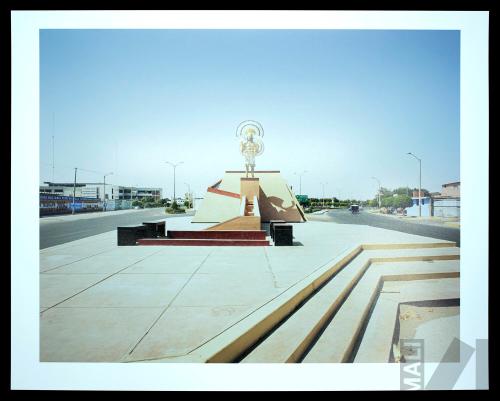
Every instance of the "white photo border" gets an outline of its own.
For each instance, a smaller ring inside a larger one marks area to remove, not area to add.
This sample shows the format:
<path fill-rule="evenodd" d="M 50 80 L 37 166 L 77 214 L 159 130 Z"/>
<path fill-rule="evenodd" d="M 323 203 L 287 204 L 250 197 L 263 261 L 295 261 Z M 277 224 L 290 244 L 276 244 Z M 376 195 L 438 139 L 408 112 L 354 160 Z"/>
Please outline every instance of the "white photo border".
<path fill-rule="evenodd" d="M 461 341 L 474 347 L 476 339 L 488 339 L 488 148 L 489 144 L 488 73 L 488 35 L 489 13 L 484 11 L 195 11 L 13 11 L 11 15 L 12 49 L 12 125 L 11 222 L 11 291 L 11 389 L 203 390 L 399 390 L 399 364 L 238 364 L 110 363 L 59 363 L 39 362 L 39 224 L 38 207 L 39 171 L 39 29 L 342 29 L 461 30 L 460 69 L 460 99 L 461 261 L 461 301 L 460 324 Z M 475 358 L 471 358 L 455 387 L 459 389 L 475 389 Z M 437 365 L 429 363 L 425 365 L 427 380 Z M 26 227 L 33 228 L 27 237 Z"/>

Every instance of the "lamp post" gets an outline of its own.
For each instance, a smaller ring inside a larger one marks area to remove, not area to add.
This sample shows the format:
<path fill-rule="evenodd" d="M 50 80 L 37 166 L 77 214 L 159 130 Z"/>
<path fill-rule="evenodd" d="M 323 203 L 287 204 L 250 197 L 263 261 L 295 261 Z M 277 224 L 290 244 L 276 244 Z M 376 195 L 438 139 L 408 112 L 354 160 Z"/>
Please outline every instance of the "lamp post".
<path fill-rule="evenodd" d="M 327 182 L 325 183 L 320 183 L 322 186 L 322 199 L 323 209 L 325 206 L 325 185 L 329 184 Z"/>
<path fill-rule="evenodd" d="M 378 191 L 378 206 L 380 210 L 381 205 L 380 196 L 381 188 L 381 184 L 379 179 L 373 176 L 371 178 L 377 181 L 378 183 L 379 188 Z"/>
<path fill-rule="evenodd" d="M 301 179 L 303 174 L 307 173 L 307 171 L 304 171 L 300 173 L 295 172 L 294 175 L 298 175 L 299 177 L 299 191 L 300 195 L 302 195 L 301 184 Z"/>
<path fill-rule="evenodd" d="M 75 166 L 74 171 L 75 169 L 74 178 L 73 196 L 72 210 L 72 214 L 76 213 L 75 212 L 75 205 L 76 187 L 76 186 L 77 168 Z"/>
<path fill-rule="evenodd" d="M 407 154 L 412 156 L 419 161 L 419 186 L 418 195 L 419 213 L 419 217 L 421 217 L 421 206 L 422 202 L 421 193 L 421 159 L 419 158 L 411 152 L 408 152 Z"/>
<path fill-rule="evenodd" d="M 188 188 L 188 199 L 190 206 L 191 209 L 193 206 L 191 191 L 190 186 L 188 183 L 184 183 Z"/>
<path fill-rule="evenodd" d="M 113 175 L 113 172 L 108 172 L 110 173 L 104 174 L 103 187 L 103 206 L 105 212 L 106 210 L 106 191 L 105 193 L 106 187 L 106 176 Z"/>
<path fill-rule="evenodd" d="M 176 202 L 175 185 L 175 175 L 176 167 L 183 163 L 182 161 L 177 163 L 172 163 L 168 161 L 165 162 L 173 167 L 174 176 L 173 189 L 173 202 Z"/>

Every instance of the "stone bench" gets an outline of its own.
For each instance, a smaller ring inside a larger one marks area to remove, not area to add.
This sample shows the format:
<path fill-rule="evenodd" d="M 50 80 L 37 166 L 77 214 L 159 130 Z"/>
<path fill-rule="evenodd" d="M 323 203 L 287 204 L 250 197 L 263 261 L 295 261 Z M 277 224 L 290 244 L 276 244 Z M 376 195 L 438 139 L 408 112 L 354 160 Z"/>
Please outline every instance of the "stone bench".
<path fill-rule="evenodd" d="M 137 245 L 137 240 L 140 239 L 145 238 L 147 234 L 147 230 L 146 226 L 142 225 L 131 225 L 125 226 L 117 227 L 117 246 L 124 246 Z"/>
<path fill-rule="evenodd" d="M 164 220 L 159 220 L 161 221 L 153 221 L 143 222 L 143 224 L 146 228 L 146 237 L 143 238 L 150 238 L 165 237 L 166 235 L 166 225 Z"/>
<path fill-rule="evenodd" d="M 293 226 L 290 224 L 277 223 L 273 225 L 274 238 L 273 236 L 274 246 L 293 246 Z"/>
<path fill-rule="evenodd" d="M 273 229 L 275 224 L 283 224 L 287 222 L 283 220 L 271 220 L 269 221 L 270 235 L 271 237 L 274 241 L 274 231 Z"/>

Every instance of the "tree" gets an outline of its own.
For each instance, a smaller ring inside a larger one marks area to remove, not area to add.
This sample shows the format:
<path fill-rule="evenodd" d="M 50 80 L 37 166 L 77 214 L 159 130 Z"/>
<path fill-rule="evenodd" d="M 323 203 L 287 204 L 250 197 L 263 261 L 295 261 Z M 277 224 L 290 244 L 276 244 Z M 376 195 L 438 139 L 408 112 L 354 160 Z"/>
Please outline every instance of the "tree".
<path fill-rule="evenodd" d="M 406 195 L 399 195 L 393 198 L 393 207 L 400 208 L 404 208 L 412 206 L 412 199 L 410 196 Z"/>
<path fill-rule="evenodd" d="M 394 207 L 394 198 L 391 194 L 391 196 L 388 196 L 381 198 L 381 206 L 384 207 L 388 208 L 390 207 Z"/>
<path fill-rule="evenodd" d="M 393 195 L 393 191 L 390 190 L 390 189 L 383 187 L 381 187 L 380 190 L 380 194 L 381 198 Z"/>
<path fill-rule="evenodd" d="M 412 190 L 408 187 L 400 187 L 393 190 L 393 194 L 402 195 L 407 195 L 411 196 L 412 194 Z"/>

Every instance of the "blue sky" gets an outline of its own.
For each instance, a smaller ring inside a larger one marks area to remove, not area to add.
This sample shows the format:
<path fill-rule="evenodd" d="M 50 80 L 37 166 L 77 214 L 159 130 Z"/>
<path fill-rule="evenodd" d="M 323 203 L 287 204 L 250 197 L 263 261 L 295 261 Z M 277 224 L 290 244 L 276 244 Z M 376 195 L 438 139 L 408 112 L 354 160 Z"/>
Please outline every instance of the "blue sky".
<path fill-rule="evenodd" d="M 78 181 L 102 182 L 102 173 L 113 171 L 107 182 L 123 185 L 160 186 L 168 197 L 172 192 L 172 169 L 164 161 L 185 162 L 177 170 L 177 193 L 183 193 L 189 184 L 197 196 L 203 196 L 207 186 L 221 178 L 224 171 L 244 168 L 234 130 L 241 121 L 251 119 L 259 121 L 265 129 L 265 153 L 257 158 L 257 169 L 281 170 L 295 192 L 299 193 L 299 179 L 295 172 L 307 171 L 302 178 L 302 193 L 322 197 L 322 183 L 326 183 L 324 195 L 366 199 L 373 197 L 378 187 L 372 176 L 377 176 L 385 187 L 418 186 L 418 162 L 406 154 L 409 150 L 422 158 L 422 187 L 439 192 L 441 184 L 460 179 L 459 107 L 460 31 L 292 30 L 41 30 L 40 35 L 40 182 L 52 180 L 52 134 L 54 138 L 55 181 L 73 182 L 73 167 L 79 167 Z"/>

